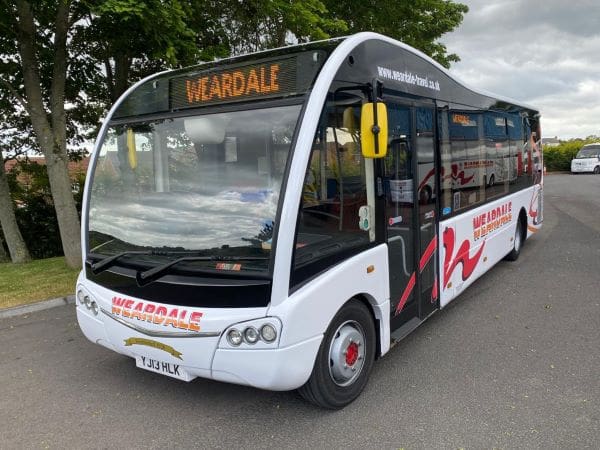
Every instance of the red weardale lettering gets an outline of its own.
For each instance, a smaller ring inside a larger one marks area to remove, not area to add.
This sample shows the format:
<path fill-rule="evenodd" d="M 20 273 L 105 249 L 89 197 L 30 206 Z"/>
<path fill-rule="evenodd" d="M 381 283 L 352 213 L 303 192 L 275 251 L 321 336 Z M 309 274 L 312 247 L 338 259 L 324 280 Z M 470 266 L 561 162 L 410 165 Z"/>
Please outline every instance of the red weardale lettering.
<path fill-rule="evenodd" d="M 142 312 L 144 304 L 142 302 L 138 302 L 133 309 L 133 310 L 131 313 L 131 318 L 136 318 L 139 320 L 141 320 L 142 316 Z"/>
<path fill-rule="evenodd" d="M 178 310 L 176 309 L 172 309 L 174 310 L 171 310 L 163 325 L 165 326 L 170 325 L 173 327 L 177 327 L 177 322 Z"/>
<path fill-rule="evenodd" d="M 112 300 L 112 314 L 128 318 L 164 326 L 168 326 L 178 329 L 196 331 L 200 331 L 200 319 L 203 313 L 195 311 L 190 313 L 188 310 L 176 307 L 171 308 L 141 301 L 137 302 L 133 300 L 115 296 Z"/>
<path fill-rule="evenodd" d="M 116 296 L 112 298 L 112 302 L 113 306 L 123 306 L 126 299 L 124 298 L 116 297 Z"/>
<path fill-rule="evenodd" d="M 189 320 L 189 329 L 195 331 L 200 331 L 200 320 L 203 315 L 203 313 L 199 312 L 192 312 L 192 313 Z"/>
<path fill-rule="evenodd" d="M 483 237 L 505 225 L 511 222 L 512 218 L 512 202 L 507 202 L 473 218 L 473 237 L 475 241 Z"/>
<path fill-rule="evenodd" d="M 189 324 L 184 320 L 186 315 L 187 315 L 187 311 L 185 310 L 181 310 L 179 315 L 179 319 L 177 325 L 177 327 L 183 329 L 187 329 L 189 328 Z"/>
<path fill-rule="evenodd" d="M 159 306 L 156 311 L 154 316 L 153 321 L 156 324 L 161 324 L 165 319 L 166 314 L 167 316 L 167 309 L 163 306 Z"/>
<path fill-rule="evenodd" d="M 126 298 L 121 298 L 116 296 L 112 298 L 112 313 L 115 314 L 121 314 L 123 303 L 124 305 L 125 299 Z"/>
<path fill-rule="evenodd" d="M 473 218 L 473 226 L 474 228 L 478 228 L 484 224 L 485 222 L 485 215 L 483 214 Z"/>

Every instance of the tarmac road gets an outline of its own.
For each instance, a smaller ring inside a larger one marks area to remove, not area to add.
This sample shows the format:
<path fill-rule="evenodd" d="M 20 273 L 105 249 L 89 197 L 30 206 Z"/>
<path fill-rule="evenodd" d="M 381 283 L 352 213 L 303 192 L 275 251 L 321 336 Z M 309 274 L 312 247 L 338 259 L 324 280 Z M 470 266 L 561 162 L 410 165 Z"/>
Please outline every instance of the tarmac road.
<path fill-rule="evenodd" d="M 600 448 L 600 176 L 566 175 L 551 175 L 545 178 L 545 217 L 543 230 L 527 242 L 517 263 L 502 262 L 476 282 L 463 295 L 433 317 L 376 363 L 368 386 L 358 400 L 340 412 L 323 411 L 303 402 L 295 393 L 275 393 L 199 379 L 188 384 L 135 368 L 135 361 L 88 342 L 78 328 L 73 304 L 0 321 L 0 448 L 147 448 L 174 447 L 415 448 Z"/>

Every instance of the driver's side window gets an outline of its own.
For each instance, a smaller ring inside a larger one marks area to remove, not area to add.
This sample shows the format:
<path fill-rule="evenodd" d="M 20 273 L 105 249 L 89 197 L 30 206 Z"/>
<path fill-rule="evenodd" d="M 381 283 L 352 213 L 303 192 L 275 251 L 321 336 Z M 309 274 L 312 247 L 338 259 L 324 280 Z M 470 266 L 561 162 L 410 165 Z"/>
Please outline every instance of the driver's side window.
<path fill-rule="evenodd" d="M 299 212 L 294 259 L 294 270 L 296 274 L 303 273 L 302 279 L 318 270 L 319 265 L 330 264 L 332 260 L 338 259 L 369 243 L 369 233 L 359 229 L 359 208 L 367 204 L 364 160 L 361 153 L 359 132 L 360 122 L 360 104 L 353 106 L 343 106 L 329 105 L 324 108 L 318 128 L 314 138 L 312 151 L 303 186 L 302 199 Z"/>

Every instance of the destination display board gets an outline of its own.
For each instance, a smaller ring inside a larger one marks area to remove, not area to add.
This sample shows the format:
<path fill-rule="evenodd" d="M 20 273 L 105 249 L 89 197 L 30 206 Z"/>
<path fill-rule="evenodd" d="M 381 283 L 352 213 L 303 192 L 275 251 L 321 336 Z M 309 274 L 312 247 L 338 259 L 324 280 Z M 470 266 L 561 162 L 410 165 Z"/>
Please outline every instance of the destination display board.
<path fill-rule="evenodd" d="M 123 100 L 112 116 L 113 120 L 153 114 L 158 114 L 208 106 L 286 97 L 305 94 L 310 88 L 327 57 L 329 49 L 313 48 L 300 51 L 290 52 L 286 50 L 278 50 L 276 55 L 266 55 L 261 58 L 248 58 L 252 55 L 216 62 L 162 74 L 141 84 Z"/>
<path fill-rule="evenodd" d="M 292 95 L 298 93 L 296 57 L 286 59 L 249 65 L 223 70 L 214 70 L 172 79 L 170 88 L 171 108 L 177 109 L 203 106 L 218 103 L 227 103 L 279 96 Z"/>

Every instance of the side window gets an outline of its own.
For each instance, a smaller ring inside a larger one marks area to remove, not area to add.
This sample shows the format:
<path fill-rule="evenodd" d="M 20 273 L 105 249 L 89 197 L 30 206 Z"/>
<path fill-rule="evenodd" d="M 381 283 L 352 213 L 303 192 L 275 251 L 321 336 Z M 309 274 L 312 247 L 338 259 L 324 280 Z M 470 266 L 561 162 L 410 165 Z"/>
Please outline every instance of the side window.
<path fill-rule="evenodd" d="M 449 141 L 442 145 L 442 209 L 450 208 L 452 212 L 458 212 L 479 204 L 485 201 L 486 195 L 485 189 L 486 183 L 486 176 L 489 164 L 485 149 L 480 139 L 482 123 L 482 115 L 477 112 L 453 110 L 448 112 L 448 131 Z M 449 189 L 452 195 L 447 195 Z"/>
<path fill-rule="evenodd" d="M 529 184 L 528 168 L 530 165 L 530 150 L 528 142 L 527 121 L 519 115 L 515 114 L 513 117 L 509 118 L 514 124 L 514 128 L 511 128 L 509 123 L 509 136 L 511 148 L 515 151 L 514 159 L 516 167 L 515 174 L 515 181 L 510 187 L 511 193 L 527 187 Z"/>
<path fill-rule="evenodd" d="M 452 213 L 453 187 L 453 181 L 451 176 L 452 170 L 451 145 L 449 130 L 449 114 L 444 110 L 439 110 L 437 114 L 439 137 L 440 159 L 440 183 L 441 195 L 440 202 L 442 219 Z"/>
<path fill-rule="evenodd" d="M 305 178 L 299 212 L 294 259 L 295 281 L 319 272 L 319 267 L 347 255 L 369 243 L 369 233 L 359 228 L 359 208 L 367 203 L 365 172 L 365 164 L 360 147 L 360 106 L 328 106 L 324 110 L 313 143 L 313 147 Z"/>
<path fill-rule="evenodd" d="M 421 204 L 426 204 L 432 202 L 435 189 L 435 185 L 433 127 L 433 110 L 428 108 L 416 108 L 416 150 L 418 157 L 418 199 Z"/>

